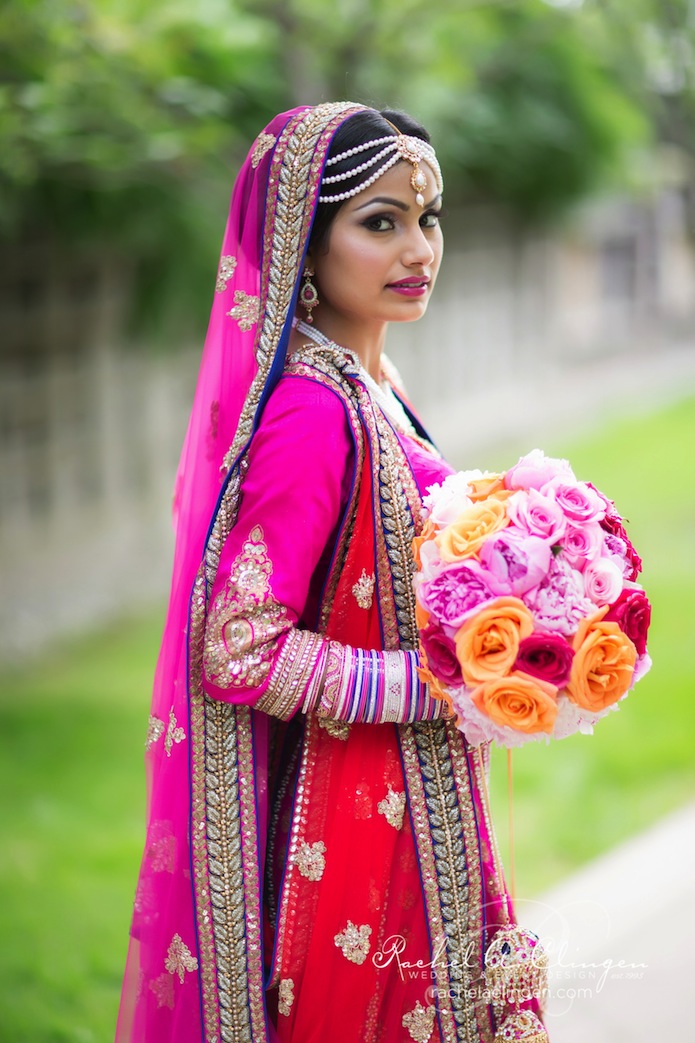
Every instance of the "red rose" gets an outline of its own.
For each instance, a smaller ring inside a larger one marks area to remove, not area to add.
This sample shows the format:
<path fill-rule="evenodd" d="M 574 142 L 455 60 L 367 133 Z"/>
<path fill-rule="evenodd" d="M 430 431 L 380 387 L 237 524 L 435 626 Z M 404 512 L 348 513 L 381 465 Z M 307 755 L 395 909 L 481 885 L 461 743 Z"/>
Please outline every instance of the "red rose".
<path fill-rule="evenodd" d="M 624 556 L 630 569 L 626 578 L 631 581 L 635 580 L 642 568 L 642 560 L 636 551 L 627 534 L 621 518 L 612 507 L 600 522 L 601 528 L 608 533 L 619 538 L 625 545 Z"/>
<path fill-rule="evenodd" d="M 616 622 L 625 635 L 633 642 L 639 656 L 643 656 L 646 651 L 646 640 L 651 618 L 651 605 L 643 590 L 639 589 L 625 588 L 614 603 L 610 605 L 604 620 Z"/>
<path fill-rule="evenodd" d="M 555 634 L 539 632 L 533 634 L 521 640 L 516 660 L 513 669 L 527 674 L 560 688 L 564 687 L 569 681 L 574 651 L 564 638 Z"/>
<path fill-rule="evenodd" d="M 463 682 L 461 668 L 456 655 L 456 649 L 453 641 L 435 624 L 430 623 L 421 633 L 421 641 L 427 660 L 428 665 L 433 674 L 445 685 L 460 686 Z"/>

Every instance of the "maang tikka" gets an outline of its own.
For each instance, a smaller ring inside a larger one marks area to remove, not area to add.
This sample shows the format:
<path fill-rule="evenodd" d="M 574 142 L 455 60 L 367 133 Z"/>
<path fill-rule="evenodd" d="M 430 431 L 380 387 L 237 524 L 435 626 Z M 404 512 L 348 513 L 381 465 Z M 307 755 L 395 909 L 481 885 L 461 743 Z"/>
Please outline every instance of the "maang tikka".
<path fill-rule="evenodd" d="M 304 281 L 299 294 L 299 299 L 301 306 L 307 311 L 307 317 L 306 321 L 311 324 L 313 322 L 312 311 L 319 303 L 319 296 L 315 285 L 311 282 L 311 278 L 314 274 L 314 270 L 310 265 L 306 265 L 303 272 Z"/>

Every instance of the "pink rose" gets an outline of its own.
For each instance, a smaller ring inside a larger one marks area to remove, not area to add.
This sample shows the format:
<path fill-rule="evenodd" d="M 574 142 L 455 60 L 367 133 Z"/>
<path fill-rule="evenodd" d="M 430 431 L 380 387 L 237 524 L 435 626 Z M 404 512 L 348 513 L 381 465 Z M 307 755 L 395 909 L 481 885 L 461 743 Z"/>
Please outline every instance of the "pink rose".
<path fill-rule="evenodd" d="M 456 649 L 453 641 L 435 624 L 430 623 L 421 633 L 421 643 L 427 659 L 428 666 L 437 679 L 446 685 L 459 686 L 463 683 L 463 679 L 460 666 L 456 654 Z"/>
<path fill-rule="evenodd" d="M 647 636 L 651 618 L 651 605 L 643 590 L 639 588 L 628 588 L 623 590 L 615 602 L 611 604 L 609 610 L 604 618 L 617 623 L 625 635 L 633 642 L 639 656 L 645 656 Z"/>
<path fill-rule="evenodd" d="M 506 473 L 504 483 L 507 489 L 539 489 L 554 478 L 561 476 L 570 481 L 574 479 L 574 475 L 568 461 L 560 459 L 546 457 L 541 449 L 535 449 L 523 457 Z"/>
<path fill-rule="evenodd" d="M 511 594 L 518 597 L 538 585 L 548 572 L 552 553 L 548 541 L 529 535 L 514 528 L 507 528 L 484 543 L 480 552 L 481 562 L 486 566 L 490 589 L 499 594 Z"/>
<path fill-rule="evenodd" d="M 563 556 L 571 566 L 581 571 L 589 561 L 593 561 L 601 555 L 606 536 L 604 531 L 598 523 L 588 523 L 581 526 L 574 525 L 570 521 L 567 525 L 561 544 Z"/>
<path fill-rule="evenodd" d="M 488 581 L 488 576 L 476 560 L 468 560 L 464 563 L 444 568 L 418 590 L 420 599 L 427 610 L 439 621 L 456 628 L 480 605 L 493 599 L 495 595 Z"/>
<path fill-rule="evenodd" d="M 533 536 L 555 543 L 563 536 L 567 522 L 564 513 L 553 497 L 546 496 L 534 488 L 528 492 L 520 491 L 513 495 L 508 502 L 507 509 L 511 523 Z"/>
<path fill-rule="evenodd" d="M 597 521 L 604 517 L 606 512 L 605 501 L 595 490 L 583 482 L 568 482 L 562 478 L 555 478 L 543 488 L 544 495 L 552 495 L 568 518 L 577 522 L 586 522 Z"/>
<path fill-rule="evenodd" d="M 605 516 L 601 521 L 601 527 L 608 533 L 619 538 L 625 544 L 624 556 L 627 563 L 627 577 L 630 581 L 634 581 L 640 573 L 642 566 L 642 560 L 637 553 L 626 532 L 622 519 L 611 504 Z"/>
<path fill-rule="evenodd" d="M 563 637 L 551 633 L 535 632 L 520 642 L 518 654 L 513 669 L 524 672 L 560 688 L 564 687 L 569 681 L 574 650 Z"/>
<path fill-rule="evenodd" d="M 621 569 L 609 558 L 600 558 L 587 565 L 583 572 L 585 592 L 586 596 L 597 605 L 601 606 L 610 604 L 618 598 L 623 588 L 623 577 Z"/>

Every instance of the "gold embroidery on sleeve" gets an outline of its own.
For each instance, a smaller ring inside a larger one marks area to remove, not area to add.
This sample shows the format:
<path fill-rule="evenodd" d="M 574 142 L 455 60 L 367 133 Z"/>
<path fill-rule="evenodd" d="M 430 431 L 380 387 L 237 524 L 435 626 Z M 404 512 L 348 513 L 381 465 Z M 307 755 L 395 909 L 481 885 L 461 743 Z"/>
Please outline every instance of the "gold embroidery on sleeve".
<path fill-rule="evenodd" d="M 261 133 L 257 139 L 252 155 L 251 162 L 252 167 L 256 169 L 260 163 L 263 157 L 275 144 L 277 139 L 273 135 L 265 133 Z"/>
<path fill-rule="evenodd" d="M 260 298 L 246 294 L 244 290 L 237 290 L 234 295 L 235 306 L 225 314 L 236 320 L 242 332 L 248 332 L 258 322 L 260 314 Z"/>
<path fill-rule="evenodd" d="M 303 842 L 293 859 L 300 873 L 306 878 L 313 881 L 319 881 L 322 877 L 326 863 L 325 856 L 326 846 L 321 840 L 312 844 Z"/>
<path fill-rule="evenodd" d="M 189 949 L 183 941 L 179 934 L 175 934 L 170 944 L 165 962 L 165 968 L 172 976 L 177 974 L 182 985 L 186 972 L 192 972 L 198 970 L 198 960 L 194 957 Z"/>
<path fill-rule="evenodd" d="M 280 980 L 279 988 L 278 1013 L 283 1016 L 289 1016 L 292 1005 L 294 1001 L 294 981 L 290 978 Z"/>
<path fill-rule="evenodd" d="M 370 950 L 370 943 L 369 939 L 373 929 L 368 925 L 358 926 L 348 919 L 346 928 L 334 936 L 335 945 L 340 948 L 344 955 L 349 961 L 359 965 L 363 964 Z"/>
<path fill-rule="evenodd" d="M 152 715 L 149 716 L 147 735 L 146 738 L 146 749 L 149 751 L 164 733 L 165 729 L 165 725 L 163 721 Z"/>
<path fill-rule="evenodd" d="M 406 797 L 405 792 L 395 792 L 389 784 L 387 796 L 378 803 L 377 808 L 378 812 L 384 816 L 389 824 L 398 831 L 402 828 L 406 804 Z"/>
<path fill-rule="evenodd" d="M 424 1007 L 418 1000 L 414 1009 L 403 1016 L 402 1023 L 403 1027 L 407 1028 L 412 1040 L 416 1043 L 427 1043 L 431 1036 L 434 1027 L 435 1015 L 435 1006 Z"/>
<path fill-rule="evenodd" d="M 292 626 L 285 609 L 272 598 L 269 579 L 273 569 L 260 526 L 255 526 L 234 562 L 226 586 L 215 598 L 208 618 L 205 637 L 204 664 L 207 677 L 219 687 L 256 687 L 264 681 L 271 668 L 273 644 L 280 635 Z"/>
<path fill-rule="evenodd" d="M 231 279 L 235 271 L 237 264 L 237 260 L 232 256 L 224 256 L 221 258 L 216 285 L 216 292 L 221 293 L 225 291 L 228 283 Z"/>
<path fill-rule="evenodd" d="M 366 610 L 372 608 L 374 591 L 376 579 L 374 574 L 368 575 L 363 568 L 360 578 L 352 588 L 352 592 L 357 602 L 359 607 Z"/>

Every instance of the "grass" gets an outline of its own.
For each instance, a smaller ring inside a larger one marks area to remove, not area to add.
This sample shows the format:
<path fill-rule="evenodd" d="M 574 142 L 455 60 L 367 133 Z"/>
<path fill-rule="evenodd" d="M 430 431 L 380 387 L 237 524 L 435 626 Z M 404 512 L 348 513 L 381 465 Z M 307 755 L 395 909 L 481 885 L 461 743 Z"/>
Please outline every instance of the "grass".
<path fill-rule="evenodd" d="M 0 677 L 0 801 L 5 833 L 0 860 L 0 1043 L 104 1043 L 112 1039 L 132 900 L 143 835 L 144 797 L 143 746 L 150 686 L 162 617 L 151 613 L 67 645 L 37 663 Z M 692 591 L 695 568 L 695 458 L 682 448 L 695 445 L 695 401 L 690 400 L 653 416 L 622 422 L 571 445 L 546 443 L 546 451 L 569 457 L 579 477 L 590 477 L 630 520 L 630 533 L 647 563 L 643 580 L 655 605 L 650 647 L 656 666 L 619 711 L 600 723 L 593 738 L 577 737 L 547 746 L 534 744 L 514 753 L 517 874 L 521 896 L 537 893 L 590 858 L 692 798 L 695 788 L 694 732 L 695 620 Z M 502 752 L 493 762 L 493 802 L 504 849 L 506 812 L 506 758 Z M 509 458 L 480 461 L 483 466 L 508 466 Z"/>

